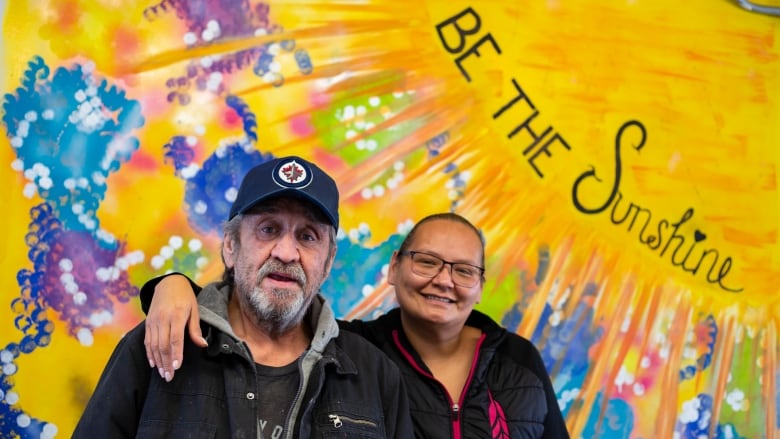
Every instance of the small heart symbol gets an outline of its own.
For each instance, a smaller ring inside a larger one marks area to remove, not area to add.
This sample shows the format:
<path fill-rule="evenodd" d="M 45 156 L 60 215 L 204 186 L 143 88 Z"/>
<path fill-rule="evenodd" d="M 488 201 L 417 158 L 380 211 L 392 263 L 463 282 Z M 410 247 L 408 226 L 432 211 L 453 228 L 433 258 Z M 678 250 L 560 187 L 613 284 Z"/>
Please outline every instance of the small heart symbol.
<path fill-rule="evenodd" d="M 695 230 L 694 234 L 694 238 L 696 242 L 704 241 L 703 240 L 707 238 L 706 234 L 705 234 L 699 230 Z"/>

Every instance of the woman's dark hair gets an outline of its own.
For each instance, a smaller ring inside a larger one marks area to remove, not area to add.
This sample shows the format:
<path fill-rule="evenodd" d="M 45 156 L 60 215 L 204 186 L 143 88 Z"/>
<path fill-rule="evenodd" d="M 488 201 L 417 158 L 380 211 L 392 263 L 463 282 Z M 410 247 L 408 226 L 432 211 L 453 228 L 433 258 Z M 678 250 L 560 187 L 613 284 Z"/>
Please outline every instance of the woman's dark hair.
<path fill-rule="evenodd" d="M 400 245 L 399 249 L 399 253 L 408 251 L 411 243 L 413 241 L 420 226 L 428 222 L 436 220 L 442 220 L 456 222 L 465 225 L 471 229 L 479 239 L 482 245 L 481 266 L 485 267 L 485 246 L 486 244 L 484 236 L 478 228 L 465 218 L 459 214 L 448 212 L 443 213 L 436 213 L 425 217 L 416 223 Z"/>

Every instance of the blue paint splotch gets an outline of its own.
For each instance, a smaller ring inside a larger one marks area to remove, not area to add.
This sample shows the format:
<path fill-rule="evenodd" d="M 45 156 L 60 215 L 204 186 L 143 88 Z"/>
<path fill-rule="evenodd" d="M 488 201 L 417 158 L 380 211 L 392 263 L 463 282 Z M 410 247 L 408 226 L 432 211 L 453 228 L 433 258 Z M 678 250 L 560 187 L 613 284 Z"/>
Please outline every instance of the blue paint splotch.
<path fill-rule="evenodd" d="M 630 405 L 620 398 L 611 398 L 606 403 L 605 411 L 602 418 L 598 410 L 592 410 L 582 434 L 582 437 L 589 438 L 612 439 L 621 439 L 630 437 L 634 427 L 634 414 Z M 604 400 L 603 394 L 598 393 L 594 406 L 601 406 Z"/>
<path fill-rule="evenodd" d="M 691 364 L 681 368 L 679 375 L 680 381 L 692 379 L 699 373 L 707 369 L 711 364 L 717 338 L 718 334 L 718 327 L 717 322 L 713 315 L 707 315 L 703 321 L 697 323 L 694 329 L 696 343 L 703 346 L 703 353 L 697 357 L 695 365 Z"/>
<path fill-rule="evenodd" d="M 113 239 L 100 231 L 96 211 L 106 192 L 106 181 L 110 173 L 117 171 L 139 147 L 139 140 L 131 134 L 144 123 L 139 102 L 126 98 L 124 91 L 95 76 L 93 64 L 78 64 L 70 68 L 59 67 L 50 78 L 50 70 L 41 57 L 35 57 L 28 65 L 20 87 L 12 94 L 5 94 L 3 120 L 10 143 L 18 158 L 13 164 L 14 169 L 21 171 L 30 182 L 24 191 L 29 198 L 36 193 L 50 205 L 54 214 L 66 229 L 88 231 L 108 242 Z"/>
<path fill-rule="evenodd" d="M 263 153 L 256 149 L 257 127 L 255 115 L 248 106 L 238 97 L 230 95 L 226 97 L 226 104 L 235 111 L 242 121 L 243 135 L 239 139 L 221 146 L 199 166 L 193 163 L 194 152 L 188 138 L 181 136 L 175 136 L 163 147 L 165 160 L 173 164 L 176 175 L 186 180 L 184 205 L 190 225 L 197 231 L 204 234 L 221 234 L 223 222 L 227 220 L 231 206 L 237 195 L 241 182 L 250 169 L 275 158 L 272 154 Z"/>
<path fill-rule="evenodd" d="M 393 251 L 398 249 L 406 234 L 392 234 L 385 241 L 374 247 L 369 247 L 367 241 L 371 234 L 367 232 L 353 240 L 345 236 L 340 236 L 336 257 L 329 276 L 322 288 L 323 293 L 328 297 L 337 317 L 344 317 L 364 300 L 366 296 L 373 293 L 375 286 L 381 282 L 385 275 L 383 269 L 389 262 Z M 373 311 L 374 315 L 383 314 L 396 305 L 394 296 L 378 305 Z"/>
<path fill-rule="evenodd" d="M 531 342 L 540 347 L 540 354 L 547 370 L 551 373 L 557 366 L 557 372 L 554 377 L 553 384 L 562 413 L 566 416 L 572 408 L 572 403 L 576 398 L 585 381 L 590 364 L 589 350 L 597 344 L 603 335 L 603 328 L 594 323 L 594 303 L 598 289 L 596 284 L 589 283 L 584 286 L 582 298 L 575 306 L 570 315 L 558 320 L 556 324 L 551 323 L 554 310 L 550 303 L 546 303 L 537 325 L 530 338 Z M 522 272 L 520 277 L 522 294 L 520 298 L 504 316 L 501 323 L 510 331 L 517 330 L 529 305 L 531 299 L 545 279 L 549 272 L 550 250 L 546 247 L 541 247 L 538 253 L 538 267 L 535 273 Z"/>
<path fill-rule="evenodd" d="M 713 410 L 713 397 L 708 394 L 699 394 L 698 396 L 690 400 L 684 402 L 675 427 L 675 432 L 679 435 L 680 439 L 692 439 L 707 438 L 711 437 L 715 439 L 746 439 L 739 435 L 734 424 L 728 423 L 724 424 L 712 422 Z"/>
<path fill-rule="evenodd" d="M 3 334 L 10 339 L 0 350 L 0 437 L 49 438 L 57 434 L 56 425 L 32 417 L 20 407 L 20 395 L 14 390 L 12 377 L 18 372 L 17 361 L 20 356 L 32 354 L 36 349 L 48 346 L 55 334 L 53 316 L 65 323 L 68 334 L 87 346 L 92 345 L 93 330 L 112 321 L 114 301 L 125 302 L 139 293 L 128 281 L 127 268 L 142 261 L 144 256 L 137 252 L 123 256 L 125 245 L 101 228 L 96 213 L 106 193 L 106 179 L 126 162 L 139 147 L 139 143 L 132 133 L 144 123 L 139 102 L 126 98 L 124 91 L 95 75 L 94 65 L 89 62 L 51 70 L 41 57 L 34 57 L 29 63 L 18 88 L 3 97 L 3 122 L 16 158 L 12 164 L 13 169 L 22 173 L 28 181 L 23 190 L 28 199 L 38 195 L 43 202 L 31 209 L 30 227 L 25 236 L 31 268 L 22 268 L 17 273 L 19 296 L 12 299 L 10 304 L 17 333 Z"/>
<path fill-rule="evenodd" d="M 191 226 L 201 233 L 221 233 L 223 222 L 227 220 L 231 206 L 237 195 L 241 182 L 250 169 L 273 158 L 272 154 L 265 154 L 253 149 L 248 149 L 238 142 L 222 148 L 204 162 L 201 170 L 194 176 L 187 180 L 185 191 L 185 206 Z"/>

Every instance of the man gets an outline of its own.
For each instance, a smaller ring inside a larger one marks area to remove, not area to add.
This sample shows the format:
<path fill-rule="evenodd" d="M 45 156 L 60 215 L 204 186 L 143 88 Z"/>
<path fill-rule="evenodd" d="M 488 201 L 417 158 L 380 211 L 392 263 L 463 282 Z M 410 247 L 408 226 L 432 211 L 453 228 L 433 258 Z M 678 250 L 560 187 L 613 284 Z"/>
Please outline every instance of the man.
<path fill-rule="evenodd" d="M 397 367 L 376 348 L 356 335 L 339 331 L 332 310 L 318 293 L 332 266 L 336 248 L 335 236 L 338 225 L 338 191 L 334 180 L 311 163 L 295 156 L 268 161 L 250 170 L 241 185 L 223 232 L 222 256 L 225 267 L 222 282 L 208 284 L 199 296 L 200 322 L 207 349 L 185 341 L 183 361 L 174 377 L 155 374 L 146 360 L 144 323 L 136 327 L 118 344 L 75 431 L 74 437 L 143 437 L 296 438 L 348 436 L 409 438 L 413 436 L 405 389 Z"/>
<path fill-rule="evenodd" d="M 405 380 L 416 437 L 428 439 L 448 439 L 456 437 L 466 439 L 515 438 L 566 439 L 570 437 L 552 385 L 539 352 L 529 340 L 510 332 L 474 307 L 482 296 L 485 279 L 485 242 L 480 230 L 462 216 L 454 213 L 438 213 L 427 216 L 415 224 L 390 259 L 387 274 L 387 282 L 394 287 L 398 307 L 370 321 L 339 322 L 340 329 L 358 333 L 383 351 L 399 368 Z M 166 364 L 163 357 L 178 358 L 182 339 L 186 320 L 197 313 L 197 306 L 191 305 L 199 288 L 178 273 L 149 281 L 141 290 L 141 301 L 148 313 L 149 335 L 159 333 L 161 328 L 168 328 L 170 333 L 158 334 L 146 348 L 151 363 Z M 190 338 L 200 340 L 199 325 L 189 323 Z"/>

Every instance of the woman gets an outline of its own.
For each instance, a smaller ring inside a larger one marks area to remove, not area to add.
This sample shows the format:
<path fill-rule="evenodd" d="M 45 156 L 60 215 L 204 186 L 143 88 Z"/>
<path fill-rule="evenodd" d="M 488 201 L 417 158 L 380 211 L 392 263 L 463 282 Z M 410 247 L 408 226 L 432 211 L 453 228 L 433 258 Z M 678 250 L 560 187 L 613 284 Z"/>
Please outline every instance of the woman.
<path fill-rule="evenodd" d="M 430 215 L 417 223 L 391 258 L 388 275 L 388 282 L 394 286 L 399 307 L 372 321 L 339 322 L 342 329 L 357 332 L 377 346 L 399 366 L 406 381 L 416 436 L 420 438 L 569 438 L 550 380 L 538 351 L 528 340 L 507 331 L 483 313 L 473 310 L 481 297 L 484 281 L 484 241 L 478 229 L 461 216 L 451 213 Z M 179 275 L 149 281 L 142 289 L 142 303 L 146 306 L 156 290 L 147 321 L 147 354 L 153 367 L 169 363 L 171 356 L 181 359 L 178 347 L 188 315 L 190 315 L 190 335 L 195 341 L 200 338 L 195 301 Z M 171 374 L 180 361 L 172 367 L 160 367 L 160 374 Z"/>

